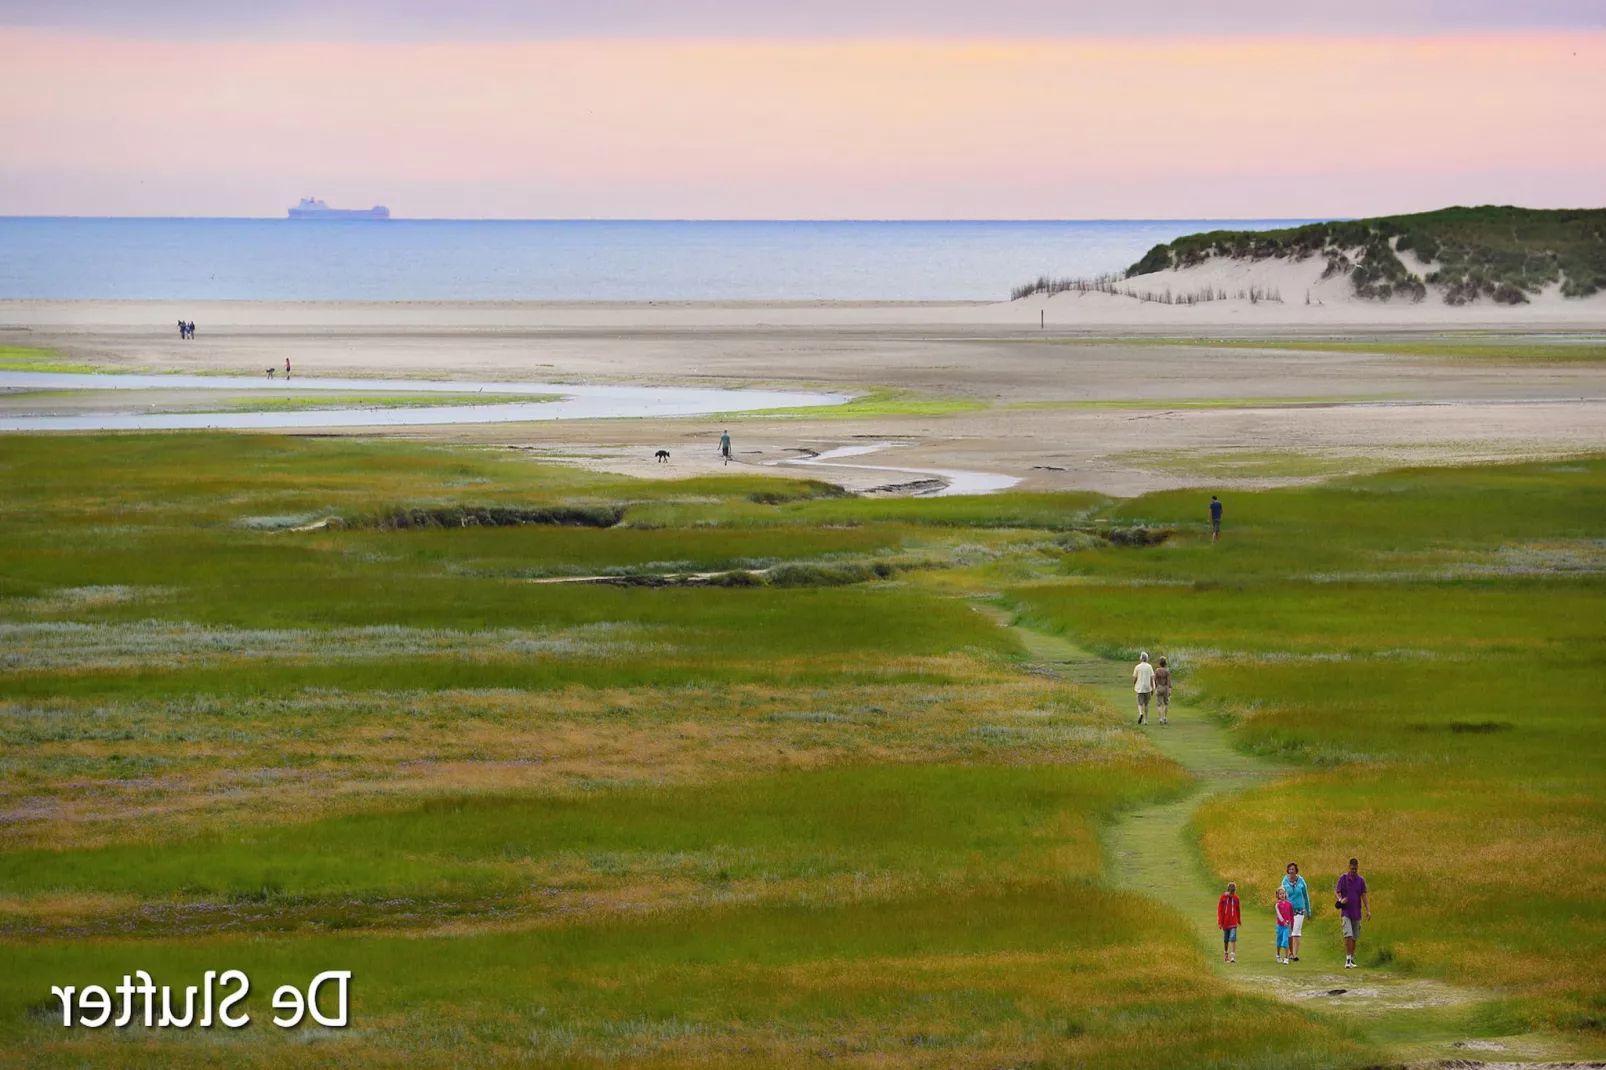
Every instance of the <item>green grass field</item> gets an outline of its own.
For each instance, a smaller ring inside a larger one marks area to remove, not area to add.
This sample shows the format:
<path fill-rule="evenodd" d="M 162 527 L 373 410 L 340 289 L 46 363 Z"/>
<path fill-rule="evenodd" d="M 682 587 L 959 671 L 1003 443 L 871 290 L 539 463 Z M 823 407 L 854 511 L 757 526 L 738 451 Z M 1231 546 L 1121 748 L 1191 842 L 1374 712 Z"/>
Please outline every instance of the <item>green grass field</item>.
<path fill-rule="evenodd" d="M 51 350 L 32 347 L 0 346 L 0 371 L 14 371 L 87 374 L 108 370 L 92 364 L 72 360 L 64 355 Z"/>
<path fill-rule="evenodd" d="M 1194 782 L 1104 689 L 1045 670 L 996 617 L 999 597 L 1025 620 L 1116 658 L 1141 646 L 1177 657 L 1183 693 L 1227 727 L 1235 746 L 1298 770 L 1206 805 L 1195 818 L 1205 865 L 1261 900 L 1289 851 L 1321 875 L 1345 852 L 1361 853 L 1378 897 L 1366 950 L 1396 973 L 1477 981 L 1492 992 L 1468 1029 L 1529 1031 L 1571 1051 L 1601 1050 L 1603 840 L 1601 705 L 1591 686 L 1601 644 L 1605 462 L 1402 473 L 1230 497 L 1227 539 L 1209 544 L 1196 492 L 1114 502 L 1088 494 L 875 501 L 843 497 L 823 484 L 742 476 L 640 482 L 535 463 L 515 451 L 272 436 L 168 434 L 0 438 L 0 892 L 0 1052 L 28 1065 L 695 1065 L 1370 1066 L 1392 1057 L 1398 1028 L 1330 1014 L 1214 970 L 1189 917 L 1113 878 L 1104 838 L 1113 822 L 1185 799 Z M 177 987 L 230 967 L 252 976 L 249 1030 L 64 1029 L 52 1018 L 51 985 L 111 984 L 135 968 Z M 270 1027 L 269 993 L 326 969 L 354 971 L 351 1028 Z M 468 505 L 557 517 L 606 506 L 614 526 L 384 527 L 375 517 Z M 537 581 L 778 567 L 790 580 L 704 588 Z M 1140 522 L 1176 531 L 1163 546 L 1125 549 L 1095 533 Z"/>
<path fill-rule="evenodd" d="M 1108 653 L 1131 656 L 1140 645 L 1180 665 L 1187 692 L 1227 724 L 1239 748 L 1307 766 L 1311 772 L 1205 807 L 1197 821 L 1211 866 L 1267 903 L 1283 861 L 1304 856 L 1329 883 L 1351 853 L 1362 856 L 1379 891 L 1373 952 L 1397 968 L 1500 986 L 1529 1025 L 1599 1032 L 1606 1027 L 1606 775 L 1606 706 L 1595 680 L 1606 636 L 1605 463 L 1594 461 L 1485 469 L 1397 472 L 1310 488 L 1235 495 L 1224 542 L 1214 546 L 1196 536 L 1159 549 L 1067 562 L 1085 581 L 1071 590 L 1045 584 L 1016 590 L 1020 611 Z M 1168 494 L 1122 504 L 1118 515 L 1198 528 L 1199 495 Z"/>

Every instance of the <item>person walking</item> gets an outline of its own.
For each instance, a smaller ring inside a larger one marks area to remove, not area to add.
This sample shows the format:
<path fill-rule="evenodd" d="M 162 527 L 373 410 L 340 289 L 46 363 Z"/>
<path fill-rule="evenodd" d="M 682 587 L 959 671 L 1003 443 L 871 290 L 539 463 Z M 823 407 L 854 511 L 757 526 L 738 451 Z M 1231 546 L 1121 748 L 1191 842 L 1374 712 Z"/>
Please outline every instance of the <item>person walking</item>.
<path fill-rule="evenodd" d="M 1276 932 L 1276 959 L 1279 964 L 1286 964 L 1291 961 L 1290 942 L 1294 913 L 1285 889 L 1279 886 L 1276 893 L 1277 899 L 1275 906 Z"/>
<path fill-rule="evenodd" d="M 1209 508 L 1212 530 L 1212 542 L 1219 541 L 1223 509 L 1222 503 L 1216 495 L 1212 495 Z"/>
<path fill-rule="evenodd" d="M 722 432 L 719 442 L 719 449 L 724 461 L 725 466 L 729 464 L 731 457 L 731 439 L 728 430 Z"/>
<path fill-rule="evenodd" d="M 291 377 L 291 361 L 288 355 L 285 359 L 285 363 L 284 376 L 287 381 Z"/>
<path fill-rule="evenodd" d="M 1358 859 L 1350 858 L 1347 872 L 1340 876 L 1335 887 L 1336 904 L 1342 915 L 1343 932 L 1346 955 L 1345 968 L 1358 968 L 1355 955 L 1363 915 L 1368 922 L 1371 916 L 1367 883 L 1358 871 Z"/>
<path fill-rule="evenodd" d="M 1281 888 L 1285 892 L 1294 912 L 1290 937 L 1290 955 L 1292 961 L 1298 962 L 1303 925 L 1306 917 L 1311 913 L 1308 885 L 1300 874 L 1297 863 L 1291 862 L 1287 865 L 1285 875 L 1281 882 Z"/>
<path fill-rule="evenodd" d="M 1133 670 L 1133 676 L 1138 712 L 1138 725 L 1146 724 L 1146 717 L 1155 686 L 1155 670 L 1149 662 L 1149 655 L 1144 651 L 1140 656 L 1140 660 Z"/>
<path fill-rule="evenodd" d="M 1161 656 L 1154 671 L 1155 700 L 1159 723 L 1163 725 L 1168 724 L 1168 714 L 1172 683 L 1166 657 Z"/>
<path fill-rule="evenodd" d="M 1224 893 L 1218 901 L 1218 927 L 1223 932 L 1224 948 L 1224 963 L 1235 963 L 1235 952 L 1239 926 L 1241 922 L 1241 904 L 1237 893 L 1237 884 L 1229 882 Z"/>

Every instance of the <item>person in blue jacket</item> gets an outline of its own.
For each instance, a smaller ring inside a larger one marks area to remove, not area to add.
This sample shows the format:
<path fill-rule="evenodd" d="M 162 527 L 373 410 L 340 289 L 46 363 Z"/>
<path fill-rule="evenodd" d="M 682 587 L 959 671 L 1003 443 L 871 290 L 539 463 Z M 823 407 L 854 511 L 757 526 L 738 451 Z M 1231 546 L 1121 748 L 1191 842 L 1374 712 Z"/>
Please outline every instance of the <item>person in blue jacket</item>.
<path fill-rule="evenodd" d="M 1299 961 L 1299 952 L 1302 929 L 1305 919 L 1311 912 L 1311 906 L 1308 888 L 1304 878 L 1300 876 L 1298 864 L 1291 861 L 1286 868 L 1286 874 L 1282 879 L 1280 887 L 1287 893 L 1287 897 L 1294 910 L 1290 949 L 1292 961 Z"/>

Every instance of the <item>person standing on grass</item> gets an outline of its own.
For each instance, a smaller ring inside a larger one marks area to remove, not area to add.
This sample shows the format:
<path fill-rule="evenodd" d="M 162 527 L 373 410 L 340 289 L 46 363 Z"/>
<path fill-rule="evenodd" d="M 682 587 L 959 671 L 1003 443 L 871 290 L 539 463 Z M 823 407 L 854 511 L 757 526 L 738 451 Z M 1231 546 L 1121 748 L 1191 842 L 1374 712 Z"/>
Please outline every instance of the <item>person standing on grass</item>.
<path fill-rule="evenodd" d="M 1350 858 L 1347 872 L 1340 876 L 1335 888 L 1337 906 L 1341 912 L 1346 955 L 1345 968 L 1358 968 L 1354 958 L 1360 932 L 1363 913 L 1366 921 L 1371 919 L 1367 882 L 1358 872 L 1358 859 Z"/>
<path fill-rule="evenodd" d="M 1308 887 L 1299 870 L 1297 863 L 1291 862 L 1286 866 L 1286 874 L 1281 882 L 1281 888 L 1286 893 L 1294 912 L 1290 937 L 1290 952 L 1292 961 L 1298 962 L 1303 923 L 1311 910 Z"/>
<path fill-rule="evenodd" d="M 1241 904 L 1237 892 L 1236 884 L 1230 882 L 1227 886 L 1226 891 L 1218 901 L 1218 927 L 1223 932 L 1224 948 L 1224 963 L 1235 963 L 1235 951 L 1239 926 L 1241 922 Z"/>
<path fill-rule="evenodd" d="M 1155 686 L 1155 670 L 1149 662 L 1149 655 L 1144 651 L 1140 656 L 1140 660 L 1133 670 L 1134 685 L 1138 710 L 1138 725 L 1146 724 L 1146 717 Z"/>
<path fill-rule="evenodd" d="M 1154 671 L 1155 698 L 1156 708 L 1160 725 L 1168 724 L 1168 715 L 1171 690 L 1171 676 L 1166 657 L 1161 656 Z"/>
<path fill-rule="evenodd" d="M 719 450 L 724 460 L 724 464 L 728 465 L 731 458 L 731 440 L 728 430 L 722 432 L 719 442 Z"/>
<path fill-rule="evenodd" d="M 1277 890 L 1277 901 L 1275 907 L 1276 929 L 1276 959 L 1279 964 L 1286 964 L 1291 961 L 1290 939 L 1294 916 L 1293 908 L 1285 889 L 1280 886 Z"/>
<path fill-rule="evenodd" d="M 1212 495 L 1209 508 L 1212 530 L 1212 542 L 1219 541 L 1223 509 L 1222 503 L 1216 495 Z"/>

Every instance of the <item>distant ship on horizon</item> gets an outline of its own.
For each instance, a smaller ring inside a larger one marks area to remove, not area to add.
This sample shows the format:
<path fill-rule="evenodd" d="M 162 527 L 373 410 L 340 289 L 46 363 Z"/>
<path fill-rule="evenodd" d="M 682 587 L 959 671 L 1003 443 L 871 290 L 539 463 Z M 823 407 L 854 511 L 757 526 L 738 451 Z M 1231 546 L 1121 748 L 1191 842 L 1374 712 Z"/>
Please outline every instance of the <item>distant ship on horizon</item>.
<path fill-rule="evenodd" d="M 298 205 L 288 210 L 288 218 L 296 220 L 387 220 L 391 217 L 388 208 L 384 206 L 378 206 L 368 209 L 341 209 L 331 208 L 322 200 L 314 198 L 303 198 Z"/>

